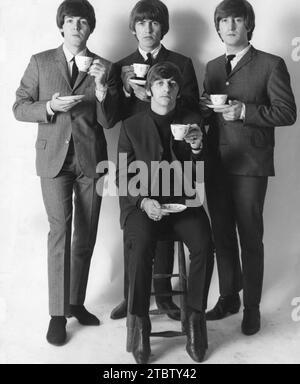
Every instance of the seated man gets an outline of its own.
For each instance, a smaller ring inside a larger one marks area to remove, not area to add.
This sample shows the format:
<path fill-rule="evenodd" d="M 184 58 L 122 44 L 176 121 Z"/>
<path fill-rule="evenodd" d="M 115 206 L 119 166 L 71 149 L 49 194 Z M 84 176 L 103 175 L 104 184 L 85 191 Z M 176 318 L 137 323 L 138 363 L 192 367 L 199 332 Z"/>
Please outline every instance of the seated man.
<path fill-rule="evenodd" d="M 123 90 L 120 91 L 121 100 L 120 113 L 121 120 L 124 120 L 140 112 L 147 110 L 150 106 L 150 100 L 147 94 L 144 86 L 135 84 L 131 79 L 136 76 L 133 67 L 133 63 L 146 64 L 151 66 L 160 62 L 168 61 L 177 65 L 182 73 L 182 78 L 181 97 L 179 101 L 182 106 L 189 106 L 198 109 L 199 97 L 199 93 L 196 75 L 191 58 L 185 56 L 177 52 L 172 51 L 166 48 L 162 43 L 169 30 L 169 12 L 167 6 L 161 0 L 141 0 L 136 3 L 132 10 L 130 15 L 129 26 L 132 33 L 137 44 L 137 48 L 134 52 L 122 59 L 118 62 Z M 159 309 L 164 310 L 170 309 L 174 311 L 167 316 L 175 320 L 180 320 L 180 312 L 170 296 L 164 296 L 173 289 L 172 288 L 170 277 L 163 279 L 156 279 L 154 282 L 154 290 L 156 294 L 156 302 Z M 164 274 L 171 274 L 173 270 L 174 256 L 174 246 L 173 242 L 167 241 L 163 241 L 157 243 L 156 255 L 154 262 L 154 269 L 155 273 Z M 124 300 L 111 312 L 111 319 L 119 319 L 125 317 L 127 313 L 128 291 L 129 284 L 128 273 L 128 267 L 129 263 L 127 251 L 125 247 L 124 254 Z"/>
<path fill-rule="evenodd" d="M 152 269 L 156 245 L 161 233 L 170 231 L 186 244 L 190 252 L 191 263 L 188 284 L 187 302 L 188 306 L 186 330 L 187 334 L 187 351 L 193 360 L 199 362 L 203 361 L 207 346 L 205 311 L 207 292 L 205 292 L 206 261 L 212 244 L 209 220 L 203 207 L 188 207 L 185 211 L 167 216 L 162 207 L 163 203 L 187 202 L 186 191 L 186 174 L 182 170 L 185 161 L 185 172 L 187 163 L 195 171 L 190 174 L 195 175 L 196 161 L 203 158 L 202 132 L 201 128 L 202 118 L 198 113 L 188 111 L 175 107 L 182 83 L 182 76 L 178 66 L 169 62 L 162 62 L 153 66 L 148 73 L 146 88 L 151 100 L 151 109 L 140 113 L 124 121 L 122 125 L 118 149 L 119 157 L 117 175 L 117 181 L 119 189 L 121 214 L 121 224 L 130 254 L 129 277 L 129 311 L 135 325 L 133 332 L 132 343 L 128 348 L 132 352 L 137 363 L 147 363 L 151 352 L 149 339 L 151 326 L 149 315 Z M 172 138 L 170 123 L 192 124 L 184 141 L 176 141 Z M 174 161 L 178 166 L 170 178 L 169 188 L 165 188 L 165 178 L 158 172 L 153 171 L 155 164 L 174 165 Z M 184 188 L 180 187 L 181 192 L 178 194 L 178 181 L 177 177 L 185 180 Z M 189 184 L 193 190 L 193 181 L 190 177 Z M 139 173 L 135 173 L 134 169 L 141 169 Z M 155 194 L 155 184 L 158 187 Z"/>

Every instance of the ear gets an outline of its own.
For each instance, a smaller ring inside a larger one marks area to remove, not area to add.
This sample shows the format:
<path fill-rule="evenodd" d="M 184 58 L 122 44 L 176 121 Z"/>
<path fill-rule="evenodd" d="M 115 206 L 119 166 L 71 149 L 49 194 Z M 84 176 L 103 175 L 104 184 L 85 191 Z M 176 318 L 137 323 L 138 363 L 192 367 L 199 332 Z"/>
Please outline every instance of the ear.
<path fill-rule="evenodd" d="M 152 94 L 151 90 L 146 90 L 146 93 L 149 98 L 150 96 L 151 98 Z"/>

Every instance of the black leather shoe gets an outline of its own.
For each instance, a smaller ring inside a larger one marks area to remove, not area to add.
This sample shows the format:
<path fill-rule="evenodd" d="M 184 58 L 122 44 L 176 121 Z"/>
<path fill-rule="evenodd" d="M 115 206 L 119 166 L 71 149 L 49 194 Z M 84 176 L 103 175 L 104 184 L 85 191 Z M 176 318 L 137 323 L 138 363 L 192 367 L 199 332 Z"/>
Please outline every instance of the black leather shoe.
<path fill-rule="evenodd" d="M 156 299 L 157 307 L 160 310 L 164 312 L 168 311 L 167 316 L 173 320 L 180 321 L 181 319 L 180 310 L 178 306 L 171 300 L 173 299 L 164 299 L 166 300 L 159 299 L 161 300 Z"/>
<path fill-rule="evenodd" d="M 186 349 L 191 358 L 195 361 L 199 363 L 203 362 L 208 345 L 207 340 L 207 333 L 205 315 L 201 313 L 197 312 L 193 312 L 188 315 L 186 327 L 187 339 Z"/>
<path fill-rule="evenodd" d="M 61 316 L 53 316 L 50 321 L 46 337 L 48 342 L 53 345 L 57 346 L 61 346 L 65 344 L 67 339 L 66 328 L 67 321 L 65 317 Z"/>
<path fill-rule="evenodd" d="M 79 322 L 81 324 L 87 326 L 99 326 L 100 322 L 98 318 L 94 315 L 88 312 L 84 306 L 82 305 L 70 305 L 70 314 L 71 318 L 72 316 L 76 318 Z"/>
<path fill-rule="evenodd" d="M 127 315 L 127 301 L 125 300 L 123 300 L 118 306 L 113 309 L 111 313 L 110 318 L 114 320 L 125 318 Z"/>
<path fill-rule="evenodd" d="M 132 350 L 133 355 L 137 364 L 147 364 L 151 353 L 150 342 L 151 324 L 149 316 L 141 317 L 135 315 L 135 326 L 133 331 Z"/>
<path fill-rule="evenodd" d="M 240 309 L 241 303 L 240 299 L 239 294 L 234 294 L 236 295 L 224 296 L 225 297 L 220 296 L 218 301 L 216 305 L 212 310 L 207 312 L 206 315 L 206 320 L 209 321 L 220 320 L 228 316 L 229 315 L 238 313 Z"/>
<path fill-rule="evenodd" d="M 242 333 L 246 335 L 247 336 L 251 336 L 259 332 L 261 327 L 261 321 L 260 312 L 258 308 L 254 308 L 256 309 L 245 309 L 241 328 L 242 329 Z"/>

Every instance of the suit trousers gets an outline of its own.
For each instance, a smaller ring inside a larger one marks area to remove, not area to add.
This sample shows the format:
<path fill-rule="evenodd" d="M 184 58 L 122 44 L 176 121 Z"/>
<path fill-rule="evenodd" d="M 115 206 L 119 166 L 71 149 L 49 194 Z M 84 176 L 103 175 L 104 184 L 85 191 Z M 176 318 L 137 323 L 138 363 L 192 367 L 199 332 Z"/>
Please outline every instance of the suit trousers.
<path fill-rule="evenodd" d="M 263 218 L 263 211 L 268 182 L 268 177 L 257 177 L 230 175 L 220 166 L 216 166 L 213 172 L 206 172 L 206 192 L 216 250 L 220 290 L 222 296 L 236 294 L 243 288 L 244 302 L 245 308 L 253 308 L 259 306 L 261 299 L 264 269 L 264 256 L 263 235 L 264 231 Z M 239 241 L 240 243 L 242 267 L 240 262 Z M 237 230 L 239 235 L 238 243 Z"/>
<path fill-rule="evenodd" d="M 93 251 L 96 240 L 98 223 L 102 199 L 97 195 L 96 188 L 97 179 L 88 178 L 81 172 L 75 152 L 69 151 L 62 169 L 58 176 L 54 178 L 41 178 L 41 183 L 43 198 L 50 226 L 50 231 L 48 237 L 48 272 L 49 294 L 49 311 L 51 316 L 63 316 L 68 314 L 69 305 L 83 305 L 85 298 L 90 264 Z M 74 228 L 72 237 L 72 227 L 73 211 L 74 213 Z"/>
<path fill-rule="evenodd" d="M 173 270 L 174 262 L 174 243 L 169 241 L 158 241 L 156 245 L 155 255 L 154 260 L 154 273 L 165 274 L 172 274 Z M 127 247 L 130 242 L 126 241 L 125 234 L 126 236 L 126 231 L 124 231 L 124 297 L 126 301 L 128 301 L 129 283 L 129 257 L 130 251 Z M 172 288 L 171 278 L 164 278 L 162 279 L 155 279 L 153 283 L 154 287 L 155 294 L 171 292 Z M 158 296 L 157 298 L 158 302 L 160 300 Z"/>
<path fill-rule="evenodd" d="M 136 209 L 128 216 L 124 230 L 125 232 L 126 246 L 129 251 L 129 312 L 134 315 L 145 316 L 148 314 L 150 303 L 153 261 L 157 242 L 163 233 L 170 231 L 175 234 L 177 238 L 183 241 L 189 249 L 191 261 L 188 282 L 188 289 L 187 302 L 189 307 L 195 310 L 203 311 L 206 304 L 207 294 L 205 281 L 206 275 L 206 265 L 208 256 L 211 252 L 212 244 L 210 224 L 206 213 L 203 207 L 198 208 L 189 208 L 182 213 L 174 214 L 164 218 L 159 222 L 155 222 L 148 218 L 146 213 Z"/>

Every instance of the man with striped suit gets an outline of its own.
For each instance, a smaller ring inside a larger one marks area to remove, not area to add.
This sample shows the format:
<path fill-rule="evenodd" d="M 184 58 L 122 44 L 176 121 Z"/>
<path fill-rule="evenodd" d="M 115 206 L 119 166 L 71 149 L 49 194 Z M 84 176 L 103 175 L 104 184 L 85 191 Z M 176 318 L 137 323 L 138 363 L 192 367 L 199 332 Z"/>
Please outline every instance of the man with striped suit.
<path fill-rule="evenodd" d="M 63 345 L 66 341 L 66 317 L 71 314 L 83 325 L 100 325 L 98 318 L 86 310 L 84 306 L 90 263 L 96 239 L 98 222 L 102 198 L 96 194 L 96 184 L 99 177 L 96 172 L 96 167 L 99 162 L 107 159 L 106 142 L 102 127 L 111 125 L 116 114 L 115 107 L 118 103 L 118 95 L 115 78 L 114 68 L 110 62 L 98 57 L 87 49 L 86 43 L 95 26 L 96 21 L 93 6 L 87 1 L 65 0 L 57 10 L 57 24 L 64 40 L 63 45 L 56 49 L 46 51 L 32 56 L 16 94 L 16 100 L 13 109 L 16 118 L 21 121 L 39 123 L 36 147 L 37 155 L 36 159 L 37 173 L 41 180 L 43 198 L 50 226 L 48 245 L 49 306 L 51 318 L 47 335 L 48 342 L 54 345 Z M 79 71 L 76 62 L 78 56 L 90 56 L 94 61 L 88 73 Z M 61 100 L 60 96 L 85 95 L 76 99 Z M 74 215 L 74 228 L 72 236 L 72 219 Z"/>

